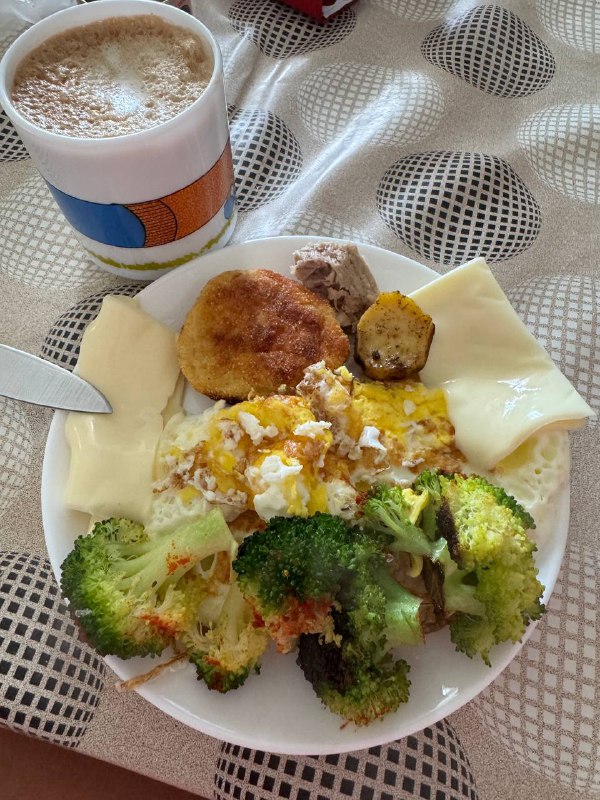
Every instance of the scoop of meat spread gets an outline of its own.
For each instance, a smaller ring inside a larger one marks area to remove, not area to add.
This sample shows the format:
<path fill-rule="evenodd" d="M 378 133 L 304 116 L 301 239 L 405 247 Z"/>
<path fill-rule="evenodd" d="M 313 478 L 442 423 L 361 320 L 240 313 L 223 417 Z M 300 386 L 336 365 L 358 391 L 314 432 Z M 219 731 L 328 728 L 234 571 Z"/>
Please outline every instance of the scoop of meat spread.
<path fill-rule="evenodd" d="M 294 264 L 290 268 L 293 275 L 309 289 L 329 301 L 335 312 L 339 323 L 347 331 L 354 330 L 358 321 L 366 309 L 374 302 L 378 295 L 378 287 L 367 265 L 355 245 L 330 242 L 320 242 L 306 246 L 294 253 Z"/>

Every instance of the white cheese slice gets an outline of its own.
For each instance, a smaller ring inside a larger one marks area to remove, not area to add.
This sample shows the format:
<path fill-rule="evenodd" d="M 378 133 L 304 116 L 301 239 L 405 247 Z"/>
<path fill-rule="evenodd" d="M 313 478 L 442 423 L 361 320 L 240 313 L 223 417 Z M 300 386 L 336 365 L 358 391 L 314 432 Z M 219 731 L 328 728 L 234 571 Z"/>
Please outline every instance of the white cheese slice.
<path fill-rule="evenodd" d="M 175 333 L 142 310 L 136 300 L 120 296 L 106 296 L 97 319 L 89 325 L 83 337 L 78 364 L 78 373 L 101 391 L 112 405 L 113 414 L 70 413 L 65 426 L 66 436 L 72 452 L 66 490 L 66 502 L 68 507 L 91 514 L 96 517 L 122 516 L 144 523 L 150 514 L 155 451 L 163 428 L 162 412 L 174 391 L 179 373 Z"/>
<path fill-rule="evenodd" d="M 455 428 L 457 446 L 474 466 L 491 469 L 535 432 L 552 425 L 570 429 L 581 426 L 593 412 L 519 318 L 483 259 L 479 258 L 459 267 L 411 294 L 415 301 L 434 320 L 435 332 L 427 364 L 420 374 L 425 385 L 443 387 L 447 398 L 449 416 Z"/>

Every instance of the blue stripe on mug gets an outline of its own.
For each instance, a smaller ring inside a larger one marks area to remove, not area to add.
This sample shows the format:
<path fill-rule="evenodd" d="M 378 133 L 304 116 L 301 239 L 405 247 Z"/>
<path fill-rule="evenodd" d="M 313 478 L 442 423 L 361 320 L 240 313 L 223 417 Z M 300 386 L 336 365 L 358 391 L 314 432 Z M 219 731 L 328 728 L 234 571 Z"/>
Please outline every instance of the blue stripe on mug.
<path fill-rule="evenodd" d="M 131 210 L 120 204 L 104 204 L 87 201 L 66 194 L 47 182 L 53 196 L 69 223 L 78 231 L 89 238 L 102 243 L 120 247 L 139 248 L 144 246 L 146 234 L 144 226 L 140 220 Z"/>

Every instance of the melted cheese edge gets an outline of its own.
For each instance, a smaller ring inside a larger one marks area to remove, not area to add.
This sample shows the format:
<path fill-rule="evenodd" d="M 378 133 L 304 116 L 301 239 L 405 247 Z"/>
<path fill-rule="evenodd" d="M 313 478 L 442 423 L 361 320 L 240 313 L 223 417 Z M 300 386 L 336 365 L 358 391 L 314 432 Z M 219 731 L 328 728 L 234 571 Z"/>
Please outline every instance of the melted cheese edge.
<path fill-rule="evenodd" d="M 175 333 L 143 311 L 136 300 L 121 296 L 106 296 L 97 319 L 87 327 L 82 341 L 77 371 L 79 375 L 97 387 L 112 405 L 113 414 L 70 413 L 67 418 L 65 431 L 71 452 L 71 457 L 65 497 L 67 506 L 102 519 L 108 516 L 122 516 L 144 523 L 150 514 L 155 453 L 164 422 L 162 413 L 167 407 L 169 413 L 177 409 L 180 392 Z"/>
<path fill-rule="evenodd" d="M 416 291 L 410 295 L 435 322 L 435 333 L 427 363 L 420 375 L 426 386 L 440 386 L 446 393 L 449 417 L 455 428 L 457 445 L 472 465 L 490 470 L 534 433 L 551 426 L 569 429 L 581 426 L 594 412 L 555 365 L 549 355 L 528 330 L 510 304 L 483 258 L 478 258 L 454 270 Z"/>

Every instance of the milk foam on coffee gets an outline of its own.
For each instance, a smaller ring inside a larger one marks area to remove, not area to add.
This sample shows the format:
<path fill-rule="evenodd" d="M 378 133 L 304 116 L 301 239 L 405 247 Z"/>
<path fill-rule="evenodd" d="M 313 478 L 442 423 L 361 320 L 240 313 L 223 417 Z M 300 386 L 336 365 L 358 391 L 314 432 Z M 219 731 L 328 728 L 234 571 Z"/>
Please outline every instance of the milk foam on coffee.
<path fill-rule="evenodd" d="M 50 38 L 24 58 L 17 68 L 12 91 L 13 102 L 21 114 L 38 127 L 57 133 L 78 137 L 104 138 L 131 133 L 153 127 L 175 116 L 193 103 L 207 86 L 213 71 L 212 56 L 200 38 L 186 29 L 168 23 L 156 16 L 148 14 L 131 17 L 111 18 L 69 30 Z"/>

